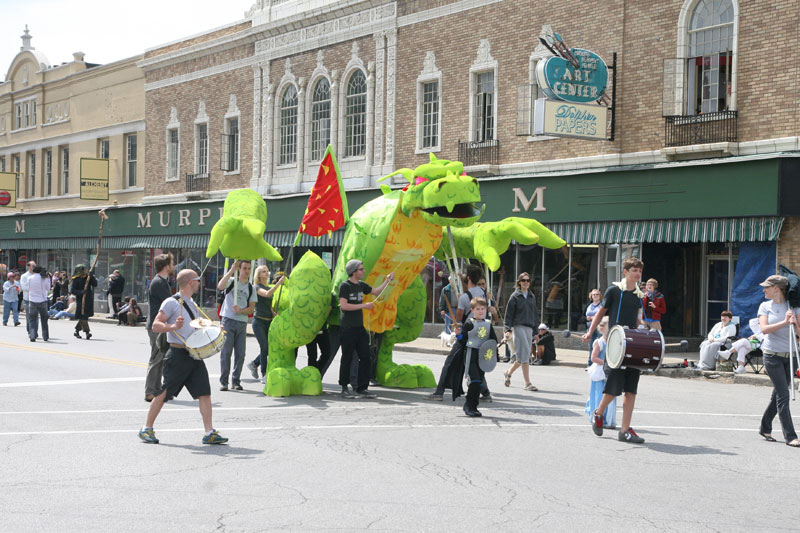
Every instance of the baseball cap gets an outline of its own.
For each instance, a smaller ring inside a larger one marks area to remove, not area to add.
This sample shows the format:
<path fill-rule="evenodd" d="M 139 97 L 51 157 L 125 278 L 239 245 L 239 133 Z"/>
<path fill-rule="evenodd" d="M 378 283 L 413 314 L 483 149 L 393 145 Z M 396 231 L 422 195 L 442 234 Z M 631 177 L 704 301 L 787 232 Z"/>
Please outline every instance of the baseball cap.
<path fill-rule="evenodd" d="M 765 287 L 775 286 L 781 288 L 779 289 L 786 290 L 788 287 L 788 280 L 786 277 L 778 275 L 771 275 L 763 282 L 758 285 Z"/>
<path fill-rule="evenodd" d="M 543 323 L 540 323 L 538 327 L 538 329 L 543 330 L 547 330 L 549 329 L 547 325 Z"/>

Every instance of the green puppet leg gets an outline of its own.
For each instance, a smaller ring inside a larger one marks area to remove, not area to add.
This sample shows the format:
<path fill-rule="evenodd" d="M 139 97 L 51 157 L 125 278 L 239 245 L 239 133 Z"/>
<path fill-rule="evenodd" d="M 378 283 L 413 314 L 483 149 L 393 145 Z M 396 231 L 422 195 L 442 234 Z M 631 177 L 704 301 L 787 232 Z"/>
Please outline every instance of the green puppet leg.
<path fill-rule="evenodd" d="M 436 387 L 436 381 L 433 373 L 430 368 L 425 365 L 398 365 L 392 361 L 393 346 L 398 343 L 410 342 L 418 338 L 422 330 L 426 308 L 427 296 L 421 278 L 417 277 L 398 299 L 397 306 L 397 312 L 394 329 L 386 332 L 383 338 L 378 356 L 377 375 L 378 382 L 387 387 L 404 388 L 427 388 Z"/>
<path fill-rule="evenodd" d="M 309 251 L 301 259 L 282 288 L 279 314 L 274 319 L 269 331 L 269 355 L 267 377 L 264 394 L 275 397 L 298 395 L 321 395 L 322 391 L 321 377 L 318 369 L 309 366 L 301 370 L 296 369 L 295 352 L 296 348 L 306 345 L 313 340 L 321 328 L 330 311 L 330 294 L 331 278 L 329 269 L 317 255 Z M 277 292 L 273 301 L 277 301 Z"/>

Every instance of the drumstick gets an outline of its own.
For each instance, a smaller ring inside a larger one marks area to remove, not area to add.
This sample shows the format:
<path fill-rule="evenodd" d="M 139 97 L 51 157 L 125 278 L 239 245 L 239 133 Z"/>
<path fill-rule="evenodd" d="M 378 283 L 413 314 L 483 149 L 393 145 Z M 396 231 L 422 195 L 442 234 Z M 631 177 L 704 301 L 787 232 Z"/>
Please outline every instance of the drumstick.
<path fill-rule="evenodd" d="M 664 346 L 666 348 L 680 347 L 684 351 L 688 351 L 688 340 L 684 339 L 679 342 L 671 343 L 665 343 Z M 582 335 L 575 333 L 571 332 L 568 330 L 564 330 L 561 335 L 565 338 L 575 337 L 576 338 L 582 338 Z"/>

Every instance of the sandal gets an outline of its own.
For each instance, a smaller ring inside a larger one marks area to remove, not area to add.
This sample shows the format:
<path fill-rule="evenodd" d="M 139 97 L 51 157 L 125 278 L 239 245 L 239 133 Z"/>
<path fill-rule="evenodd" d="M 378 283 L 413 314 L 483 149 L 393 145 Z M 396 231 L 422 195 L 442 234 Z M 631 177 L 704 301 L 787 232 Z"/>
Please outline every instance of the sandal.
<path fill-rule="evenodd" d="M 769 434 L 759 431 L 759 435 L 761 435 L 766 441 L 771 442 L 776 442 L 776 439 Z M 800 446 L 800 443 L 797 445 Z"/>
<path fill-rule="evenodd" d="M 785 443 L 788 446 L 793 447 L 800 448 L 800 440 L 796 439 L 793 440 Z"/>
<path fill-rule="evenodd" d="M 524 387 L 524 390 L 529 391 L 539 391 L 537 390 L 539 389 L 532 384 L 530 383 Z"/>
<path fill-rule="evenodd" d="M 510 387 L 511 380 L 511 376 L 506 372 L 503 373 L 505 379 L 504 384 L 506 387 Z"/>

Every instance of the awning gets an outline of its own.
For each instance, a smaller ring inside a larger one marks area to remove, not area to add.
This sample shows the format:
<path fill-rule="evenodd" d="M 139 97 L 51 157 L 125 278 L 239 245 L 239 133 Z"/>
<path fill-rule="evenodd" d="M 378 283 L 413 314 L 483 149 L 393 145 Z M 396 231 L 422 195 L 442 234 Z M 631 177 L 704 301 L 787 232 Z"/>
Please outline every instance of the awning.
<path fill-rule="evenodd" d="M 558 223 L 546 224 L 546 226 L 570 244 L 656 243 L 740 242 L 777 241 L 784 217 L 744 217 L 742 218 L 686 219 L 672 220 Z"/>
<path fill-rule="evenodd" d="M 136 249 L 165 248 L 206 249 L 209 239 L 209 234 L 191 234 L 189 235 L 168 235 L 124 236 L 104 237 L 102 243 L 103 249 Z M 60 249 L 94 249 L 97 245 L 97 237 L 71 237 L 67 238 L 40 238 L 0 239 L 0 249 L 24 249 L 37 250 Z M 302 234 L 298 246 L 309 247 L 341 246 L 345 230 L 339 230 L 332 233 L 331 237 L 323 236 L 318 238 Z M 289 246 L 293 244 L 297 233 L 292 231 L 265 232 L 265 241 L 276 247 Z"/>

